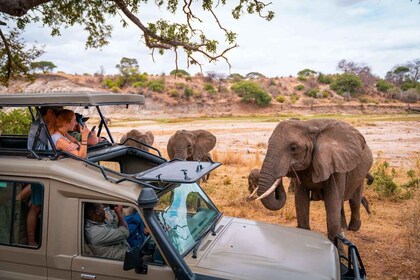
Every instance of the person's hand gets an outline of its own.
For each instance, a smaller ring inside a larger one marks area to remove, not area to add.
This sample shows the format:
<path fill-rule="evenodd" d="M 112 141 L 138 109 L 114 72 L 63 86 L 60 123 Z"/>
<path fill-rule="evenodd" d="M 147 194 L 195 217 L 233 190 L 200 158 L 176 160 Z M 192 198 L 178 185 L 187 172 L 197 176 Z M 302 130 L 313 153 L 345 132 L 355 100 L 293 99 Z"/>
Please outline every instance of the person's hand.
<path fill-rule="evenodd" d="M 86 125 L 84 125 L 81 131 L 82 137 L 82 139 L 87 139 L 88 136 L 90 131 L 89 130 Z"/>
<path fill-rule="evenodd" d="M 114 212 L 119 216 L 123 217 L 124 216 L 123 207 L 122 205 L 116 205 L 114 208 Z"/>
<path fill-rule="evenodd" d="M 80 146 L 75 143 L 70 143 L 66 146 L 65 151 L 66 151 L 70 152 L 78 149 L 79 147 Z"/>

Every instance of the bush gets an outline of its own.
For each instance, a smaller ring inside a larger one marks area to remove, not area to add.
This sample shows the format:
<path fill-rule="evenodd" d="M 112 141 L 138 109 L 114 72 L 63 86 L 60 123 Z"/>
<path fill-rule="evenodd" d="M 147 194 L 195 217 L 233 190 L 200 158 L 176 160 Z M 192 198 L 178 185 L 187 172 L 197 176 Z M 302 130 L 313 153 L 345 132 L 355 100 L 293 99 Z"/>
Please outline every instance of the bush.
<path fill-rule="evenodd" d="M 177 91 L 179 90 L 173 89 L 171 89 L 168 93 L 169 96 L 172 97 L 179 97 L 180 95 L 181 94 Z"/>
<path fill-rule="evenodd" d="M 259 106 L 267 106 L 271 101 L 272 97 L 262 89 L 261 89 L 259 85 L 254 82 L 248 81 L 242 81 L 235 84 L 230 88 L 237 94 L 237 95 L 241 97 L 244 102 L 251 102 L 255 101 Z"/>
<path fill-rule="evenodd" d="M 170 75 L 185 76 L 190 76 L 190 75 L 187 71 L 180 69 L 176 70 L 178 69 L 175 69 L 171 71 L 170 74 Z"/>
<path fill-rule="evenodd" d="M 275 99 L 276 101 L 280 103 L 284 103 L 285 101 L 285 97 L 281 95 L 278 95 Z"/>
<path fill-rule="evenodd" d="M 399 189 L 397 184 L 393 181 L 396 175 L 395 169 L 391 169 L 388 162 L 384 161 L 377 164 L 376 169 L 372 173 L 374 180 L 373 185 L 374 189 L 379 195 L 379 196 L 388 198 L 395 196 L 399 193 Z"/>
<path fill-rule="evenodd" d="M 360 97 L 359 100 L 360 103 L 368 103 L 369 101 L 370 100 L 366 97 Z"/>
<path fill-rule="evenodd" d="M 155 79 L 157 80 L 152 80 L 147 83 L 147 86 L 150 90 L 161 93 L 165 90 L 165 80 L 163 79 Z"/>
<path fill-rule="evenodd" d="M 103 81 L 103 84 L 107 87 L 111 89 L 115 87 L 121 88 L 124 84 L 124 81 L 122 77 L 121 76 L 117 76 L 115 79 L 107 78 L 106 77 Z"/>
<path fill-rule="evenodd" d="M 404 82 L 401 86 L 401 90 L 406 91 L 410 89 L 415 89 L 420 83 L 413 81 L 408 81 Z"/>
<path fill-rule="evenodd" d="M 317 78 L 317 81 L 320 83 L 327 84 L 331 84 L 333 80 L 331 76 L 322 74 L 323 73 L 320 73 Z"/>
<path fill-rule="evenodd" d="M 205 83 L 204 86 L 204 90 L 211 94 L 215 94 L 217 93 L 215 89 L 212 84 L 208 83 Z"/>
<path fill-rule="evenodd" d="M 393 85 L 392 84 L 382 79 L 381 79 L 376 82 L 376 86 L 377 90 L 378 90 L 385 93 L 385 92 L 389 92 L 387 91 L 393 87 Z"/>
<path fill-rule="evenodd" d="M 418 92 L 414 89 L 410 89 L 406 91 L 402 91 L 400 99 L 402 102 L 411 103 L 416 103 L 419 99 L 420 101 L 420 93 Z"/>
<path fill-rule="evenodd" d="M 353 95 L 362 87 L 362 83 L 360 79 L 357 75 L 349 73 L 344 73 L 342 74 L 337 76 L 333 83 L 332 83 L 330 87 L 339 94 L 342 95 L 345 93 L 350 93 L 348 94 Z"/>
<path fill-rule="evenodd" d="M 189 87 L 185 87 L 184 90 L 184 96 L 188 101 L 189 99 L 193 94 L 193 90 Z"/>
<path fill-rule="evenodd" d="M 302 76 L 300 76 L 299 75 L 298 80 L 303 82 L 307 80 L 307 78 Z"/>
<path fill-rule="evenodd" d="M 328 90 L 323 90 L 321 93 L 323 98 L 327 98 L 331 96 L 331 92 L 327 91 Z"/>
<path fill-rule="evenodd" d="M 305 92 L 306 95 L 310 97 L 316 98 L 317 97 L 317 93 L 320 91 L 316 88 L 312 88 L 314 89 L 311 89 Z"/>
<path fill-rule="evenodd" d="M 296 95 L 296 93 L 293 93 L 289 98 L 291 103 L 294 104 L 298 101 L 296 100 L 299 100 L 299 96 Z"/>
<path fill-rule="evenodd" d="M 148 81 L 148 75 L 144 73 L 142 74 L 136 74 L 128 77 L 128 81 L 133 84 L 137 82 L 144 82 Z"/>
<path fill-rule="evenodd" d="M 143 88 L 147 87 L 147 84 L 145 82 L 137 81 L 139 82 L 135 82 L 131 85 L 135 88 Z"/>
<path fill-rule="evenodd" d="M 304 85 L 300 84 L 296 86 L 295 89 L 299 91 L 304 89 L 306 87 Z"/>
<path fill-rule="evenodd" d="M 15 109 L 8 113 L 0 111 L 0 134 L 15 134 L 19 135 L 28 134 L 32 121 L 31 115 L 28 109 Z"/>

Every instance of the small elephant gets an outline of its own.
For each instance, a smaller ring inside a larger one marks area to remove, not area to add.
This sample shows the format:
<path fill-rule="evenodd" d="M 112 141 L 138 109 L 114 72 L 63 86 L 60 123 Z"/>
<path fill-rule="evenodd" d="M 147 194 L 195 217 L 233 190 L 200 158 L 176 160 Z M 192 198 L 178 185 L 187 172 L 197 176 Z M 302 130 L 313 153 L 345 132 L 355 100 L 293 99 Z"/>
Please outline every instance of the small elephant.
<path fill-rule="evenodd" d="M 170 138 L 168 142 L 167 147 L 168 154 L 170 159 L 176 159 L 194 161 L 208 161 L 207 157 L 211 154 L 208 153 L 215 147 L 216 143 L 216 137 L 211 133 L 205 130 L 195 130 L 191 131 L 183 130 L 179 130 L 172 136 Z"/>
<path fill-rule="evenodd" d="M 310 229 L 309 220 L 309 207 L 312 193 L 322 194 L 326 210 L 328 238 L 333 241 L 335 236 L 342 233 L 341 220 L 341 210 L 344 201 L 349 200 L 351 212 L 351 217 L 348 229 L 357 231 L 361 226 L 360 211 L 363 196 L 364 180 L 373 164 L 373 155 L 362 134 L 348 123 L 342 121 L 330 119 L 315 119 L 307 121 L 289 120 L 281 121 L 274 130 L 269 140 L 267 152 L 261 169 L 257 193 L 262 203 L 267 209 L 276 210 L 280 209 L 285 205 L 286 197 L 282 182 L 283 177 L 295 178 L 298 182 L 295 191 L 295 203 L 298 226 L 299 228 Z"/>
<path fill-rule="evenodd" d="M 260 172 L 260 169 L 253 169 L 248 176 L 248 190 L 250 194 L 248 198 L 249 199 L 253 198 L 257 191 Z M 294 190 L 297 186 L 298 181 L 294 178 L 291 178 L 289 184 L 288 193 L 294 193 Z M 341 210 L 341 225 L 344 230 L 348 228 L 344 210 L 344 203 Z M 363 195 L 361 202 L 365 209 L 368 214 L 371 214 L 368 201 Z M 315 201 L 316 200 L 323 200 L 322 193 L 315 194 L 311 193 L 311 200 Z M 368 185 L 372 184 L 373 180 L 373 176 L 369 173 L 366 177 L 368 180 Z"/>
<path fill-rule="evenodd" d="M 150 148 L 137 142 L 129 139 L 130 138 L 146 144 L 150 146 L 152 146 L 154 142 L 154 136 L 152 132 L 148 131 L 145 133 L 143 133 L 135 129 L 134 129 L 123 135 L 120 141 L 120 144 L 122 144 L 127 140 L 126 144 L 124 145 L 135 147 L 148 152 Z"/>
<path fill-rule="evenodd" d="M 216 143 L 216 136 L 209 132 L 205 130 L 195 130 L 191 131 L 183 130 L 178 130 L 175 134 L 171 136 L 169 140 L 167 145 L 167 149 L 168 155 L 171 160 L 176 159 L 192 161 L 212 161 L 211 156 L 209 152 L 215 147 Z M 207 174 L 206 178 L 202 178 L 204 182 L 209 178 L 209 174 Z"/>

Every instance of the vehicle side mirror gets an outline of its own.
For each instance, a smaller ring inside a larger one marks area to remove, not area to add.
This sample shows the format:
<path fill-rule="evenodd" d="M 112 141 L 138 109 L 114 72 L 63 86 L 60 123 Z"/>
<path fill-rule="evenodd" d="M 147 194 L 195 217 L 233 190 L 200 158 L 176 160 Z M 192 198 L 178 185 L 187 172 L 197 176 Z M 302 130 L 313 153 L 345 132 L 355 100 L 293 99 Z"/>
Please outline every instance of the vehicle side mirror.
<path fill-rule="evenodd" d="M 144 256 L 141 252 L 141 248 L 140 248 L 136 246 L 136 247 L 126 251 L 124 260 L 123 269 L 123 270 L 127 271 L 128 270 L 135 269 L 136 273 L 141 274 L 147 274 L 148 270 L 148 266 L 143 262 L 143 256 Z"/>

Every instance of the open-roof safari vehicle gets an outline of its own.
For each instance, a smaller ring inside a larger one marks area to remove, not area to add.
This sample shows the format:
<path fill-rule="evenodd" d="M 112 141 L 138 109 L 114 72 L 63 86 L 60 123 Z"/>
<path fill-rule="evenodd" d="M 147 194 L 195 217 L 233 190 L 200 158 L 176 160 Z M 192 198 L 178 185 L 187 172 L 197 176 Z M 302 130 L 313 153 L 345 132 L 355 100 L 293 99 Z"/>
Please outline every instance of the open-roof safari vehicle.
<path fill-rule="evenodd" d="M 96 108 L 99 117 L 90 119 L 91 125 L 98 125 L 97 135 L 106 140 L 88 148 L 87 160 L 54 149 L 41 151 L 27 148 L 27 130 L 21 135 L 7 135 L 7 125 L 17 125 L 4 118 L 1 124 L 2 133 L 0 139 L 0 279 L 364 279 L 366 274 L 357 250 L 351 243 L 344 239 L 338 239 L 335 245 L 320 234 L 311 231 L 223 216 L 198 183 L 199 179 L 221 164 L 213 162 L 166 161 L 156 149 L 149 152 L 115 143 L 101 110 L 103 106 L 123 105 L 120 112 L 126 107 L 144 104 L 144 97 L 139 95 L 96 93 L 55 93 L 51 94 L 18 94 L 0 95 L 1 111 L 11 114 L 13 107 L 26 112 L 29 124 L 37 118 L 41 106 L 62 106 L 77 111 Z M 84 208 L 87 202 L 95 202 L 107 205 L 133 206 L 149 229 L 150 235 L 142 245 L 127 252 L 124 261 L 97 257 L 91 251 L 85 241 L 84 226 Z M 36 235 L 36 246 L 28 245 L 26 225 L 28 206 L 21 191 L 28 186 L 42 187 L 42 205 L 37 224 Z"/>

